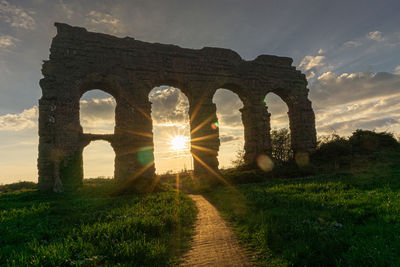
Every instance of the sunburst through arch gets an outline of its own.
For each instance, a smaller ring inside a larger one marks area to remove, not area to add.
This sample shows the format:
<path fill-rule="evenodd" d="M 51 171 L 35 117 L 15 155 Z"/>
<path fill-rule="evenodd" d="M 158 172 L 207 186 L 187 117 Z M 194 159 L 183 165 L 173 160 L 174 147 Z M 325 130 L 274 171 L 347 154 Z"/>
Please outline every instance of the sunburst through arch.
<path fill-rule="evenodd" d="M 152 104 L 151 118 L 153 123 L 154 160 L 157 175 L 169 172 L 177 172 L 193 169 L 193 158 L 190 152 L 190 130 L 189 115 L 188 111 L 189 107 L 189 100 L 179 88 L 166 85 L 162 85 L 151 90 L 149 94 L 149 99 Z"/>

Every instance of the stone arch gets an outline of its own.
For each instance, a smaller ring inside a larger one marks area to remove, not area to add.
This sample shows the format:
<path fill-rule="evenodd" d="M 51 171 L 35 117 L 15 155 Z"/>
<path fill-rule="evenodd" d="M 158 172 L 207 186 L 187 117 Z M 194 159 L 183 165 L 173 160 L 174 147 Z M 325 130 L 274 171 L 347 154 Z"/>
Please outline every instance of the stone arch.
<path fill-rule="evenodd" d="M 314 151 L 316 146 L 316 140 L 315 117 L 311 104 L 311 102 L 308 98 L 308 88 L 301 86 L 295 90 L 291 90 L 286 87 L 278 87 L 271 91 L 272 92 L 277 95 L 287 104 L 288 108 L 289 125 L 291 136 L 291 145 L 295 159 L 296 159 L 297 155 L 308 155 Z"/>
<path fill-rule="evenodd" d="M 88 90 L 81 96 L 79 108 L 79 114 L 80 124 L 83 133 L 90 133 L 113 134 L 115 130 L 115 117 L 116 101 L 114 97 L 108 93 L 105 93 L 105 91 L 97 89 Z M 94 99 L 89 97 L 91 93 L 102 94 L 101 98 Z M 95 125 L 91 125 L 92 120 L 98 123 L 103 121 L 102 128 Z M 112 118 L 112 123 L 108 123 L 105 119 L 111 120 Z M 111 118 L 106 116 L 111 115 Z M 82 99 L 85 97 L 87 99 Z M 85 121 L 85 116 L 87 117 Z"/>
<path fill-rule="evenodd" d="M 109 141 L 104 140 L 93 140 L 83 148 L 82 158 L 83 160 L 83 178 L 96 178 L 100 177 L 105 178 L 114 178 L 115 162 L 115 153 Z M 90 151 L 94 149 L 94 151 Z M 112 162 L 112 164 L 109 163 Z"/>
<path fill-rule="evenodd" d="M 269 112 L 269 116 L 270 120 L 271 130 L 270 134 L 271 138 L 271 152 L 272 156 L 278 163 L 288 161 L 292 159 L 293 155 L 291 144 L 289 119 L 288 112 L 288 106 L 284 100 L 278 95 L 273 92 L 268 92 L 265 98 L 265 102 Z M 275 138 L 277 134 L 282 137 L 275 140 L 280 143 L 278 146 L 274 146 L 274 136 L 273 133 L 275 133 Z M 281 138 L 286 136 L 289 138 Z M 280 117 L 277 116 L 280 115 Z"/>
<path fill-rule="evenodd" d="M 229 167 L 232 165 L 232 161 L 236 159 L 238 153 L 244 149 L 244 128 L 240 111 L 243 106 L 243 102 L 240 98 L 239 95 L 232 90 L 223 88 L 218 88 L 213 97 L 213 102 L 217 107 L 217 114 L 220 144 L 219 150 L 218 161 L 220 165 L 219 168 L 222 166 Z M 228 99 L 229 103 L 223 103 L 222 99 Z M 233 125 L 230 127 L 226 127 L 225 123 Z M 225 114 L 225 118 L 222 120 L 222 114 Z M 227 112 L 231 112 L 227 117 Z M 233 88 L 228 85 L 227 87 Z M 228 107 L 230 111 L 227 110 Z"/>
<path fill-rule="evenodd" d="M 155 167 L 158 174 L 169 171 L 191 170 L 193 167 L 193 158 L 190 152 L 190 123 L 188 111 L 189 107 L 189 101 L 186 95 L 180 88 L 164 84 L 152 89 L 149 93 L 149 97 L 152 107 L 151 116 L 153 124 L 152 131 L 153 135 Z M 175 148 L 171 146 L 171 141 L 176 140 L 177 137 L 186 142 L 179 148 Z M 169 163 L 165 164 L 166 162 L 161 159 L 164 157 L 172 158 Z M 175 101 L 168 103 L 168 99 L 173 99 L 176 97 Z M 164 109 L 163 105 L 171 104 Z M 167 98 L 164 97 L 167 93 Z"/>
<path fill-rule="evenodd" d="M 121 94 L 122 89 L 121 88 L 122 79 L 115 75 L 107 75 L 99 73 L 91 73 L 80 79 L 76 81 L 76 87 L 78 91 L 79 97 L 80 99 L 83 94 L 89 91 L 94 89 L 98 89 L 103 91 L 111 95 L 117 100 Z"/>

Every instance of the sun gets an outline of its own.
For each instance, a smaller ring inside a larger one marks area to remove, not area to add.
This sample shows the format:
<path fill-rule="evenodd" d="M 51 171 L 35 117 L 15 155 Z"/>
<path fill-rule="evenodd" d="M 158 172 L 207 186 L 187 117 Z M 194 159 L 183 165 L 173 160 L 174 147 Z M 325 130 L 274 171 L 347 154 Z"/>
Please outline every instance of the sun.
<path fill-rule="evenodd" d="M 170 146 L 171 150 L 176 151 L 183 151 L 188 149 L 189 147 L 189 139 L 187 136 L 177 135 L 173 137 L 172 137 L 170 141 Z"/>

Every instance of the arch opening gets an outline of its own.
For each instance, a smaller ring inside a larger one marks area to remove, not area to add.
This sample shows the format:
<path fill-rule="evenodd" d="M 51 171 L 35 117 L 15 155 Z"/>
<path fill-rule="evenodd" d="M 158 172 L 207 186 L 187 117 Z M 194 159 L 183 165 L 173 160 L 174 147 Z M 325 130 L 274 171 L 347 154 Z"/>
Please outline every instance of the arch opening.
<path fill-rule="evenodd" d="M 114 177 L 114 169 L 115 153 L 110 144 L 106 141 L 100 140 L 92 141 L 89 145 L 84 148 L 82 156 L 83 158 L 83 163 L 84 179 L 101 178 L 105 178 L 110 179 Z"/>
<path fill-rule="evenodd" d="M 219 88 L 215 93 L 213 97 L 213 103 L 216 104 L 216 110 L 219 126 L 219 130 L 220 146 L 218 155 L 219 169 L 234 167 L 242 164 L 244 152 L 244 128 L 242 120 L 242 116 L 240 110 L 243 106 L 243 103 L 237 94 L 228 89 Z"/>
<path fill-rule="evenodd" d="M 270 118 L 271 132 L 270 130 L 271 142 L 272 156 L 278 164 L 281 163 L 286 162 L 293 158 L 293 151 L 291 145 L 291 137 L 289 120 L 288 113 L 288 108 L 287 104 L 283 101 L 281 97 L 276 94 L 271 92 L 266 95 L 265 100 L 268 110 L 270 114 Z"/>
<path fill-rule="evenodd" d="M 81 97 L 79 105 L 80 113 L 80 123 L 84 133 L 101 134 L 113 134 L 115 126 L 115 112 L 116 102 L 115 98 L 111 95 L 101 90 L 97 89 L 93 89 L 84 93 Z"/>
<path fill-rule="evenodd" d="M 189 101 L 185 94 L 178 88 L 167 85 L 161 85 L 152 89 L 149 94 L 149 99 L 152 104 L 151 111 L 151 115 L 153 126 L 154 159 L 156 174 L 160 174 L 193 170 L 193 158 L 190 152 L 190 138 Z"/>

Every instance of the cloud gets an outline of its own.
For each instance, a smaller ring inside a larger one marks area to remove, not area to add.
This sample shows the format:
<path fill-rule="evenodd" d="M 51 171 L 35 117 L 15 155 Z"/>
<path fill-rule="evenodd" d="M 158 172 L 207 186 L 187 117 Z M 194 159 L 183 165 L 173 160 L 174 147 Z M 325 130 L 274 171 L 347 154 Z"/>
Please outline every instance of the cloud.
<path fill-rule="evenodd" d="M 288 107 L 287 105 L 280 97 L 273 93 L 268 93 L 265 99 L 266 104 L 268 108 L 268 112 L 271 114 L 270 121 L 271 127 L 272 129 L 287 128 L 289 127 L 288 111 Z"/>
<path fill-rule="evenodd" d="M 324 135 L 329 134 L 335 132 L 341 135 L 349 135 L 357 129 L 367 129 L 381 131 L 386 131 L 395 125 L 399 125 L 400 120 L 399 118 L 385 117 L 387 118 L 372 119 L 364 118 L 360 118 L 352 120 L 349 120 L 341 122 L 333 122 L 323 126 L 317 127 L 317 130 L 320 135 Z"/>
<path fill-rule="evenodd" d="M 240 110 L 243 106 L 242 102 L 236 93 L 226 89 L 218 89 L 215 94 L 213 98 L 213 103 L 215 103 L 217 107 L 217 116 L 219 123 L 221 127 L 239 128 L 243 127 Z"/>
<path fill-rule="evenodd" d="M 362 72 L 349 74 L 345 73 L 338 75 L 332 72 L 326 72 L 321 75 L 318 78 L 315 82 L 310 85 L 310 96 L 314 102 L 314 106 L 320 107 L 333 106 L 344 104 L 371 98 L 396 94 L 400 91 L 400 75 L 384 72 L 373 73 L 369 72 Z"/>
<path fill-rule="evenodd" d="M 80 110 L 82 117 L 86 120 L 114 120 L 114 114 L 116 103 L 114 98 L 110 97 L 110 98 L 97 99 L 83 100 L 80 101 Z"/>
<path fill-rule="evenodd" d="M 306 76 L 307 80 L 314 78 L 316 74 L 314 71 L 310 71 L 306 73 Z"/>
<path fill-rule="evenodd" d="M 0 18 L 2 19 L 12 27 L 18 28 L 22 28 L 26 29 L 31 30 L 36 28 L 36 22 L 32 16 L 30 15 L 34 12 L 29 12 L 24 10 L 24 9 L 18 7 L 11 4 L 5 0 L 0 1 Z"/>
<path fill-rule="evenodd" d="M 113 133 L 115 124 L 115 109 L 116 103 L 114 98 L 110 97 L 110 98 L 83 100 L 80 101 L 80 119 L 81 125 L 85 132 L 96 133 Z"/>
<path fill-rule="evenodd" d="M 36 127 L 37 127 L 38 113 L 38 108 L 39 107 L 35 106 L 34 107 L 27 109 L 26 109 L 20 113 L 14 114 L 7 114 L 0 116 L 0 131 L 19 131 L 27 129 L 32 129 Z"/>
<path fill-rule="evenodd" d="M 173 87 L 158 87 L 152 91 L 149 95 L 150 102 L 152 102 L 152 116 L 154 124 L 177 124 L 184 124 L 189 122 L 189 118 L 188 114 L 189 104 L 187 97 L 178 89 Z"/>
<path fill-rule="evenodd" d="M 355 40 L 352 40 L 345 42 L 343 45 L 347 47 L 357 47 L 361 46 L 362 42 L 361 44 L 361 41 Z"/>
<path fill-rule="evenodd" d="M 0 35 L 0 49 L 2 48 L 6 48 L 15 46 L 18 41 L 19 43 L 19 39 L 13 37 L 8 35 Z"/>
<path fill-rule="evenodd" d="M 327 56 L 321 55 L 326 52 L 325 51 L 321 49 L 318 50 L 318 55 L 314 56 L 310 55 L 305 56 L 302 60 L 299 65 L 299 67 L 305 74 L 307 79 L 311 79 L 315 77 L 319 73 L 333 69 L 333 66 L 325 62 Z"/>
<path fill-rule="evenodd" d="M 87 19 L 90 24 L 97 25 L 103 25 L 109 31 L 114 34 L 120 33 L 124 32 L 124 27 L 120 20 L 117 18 L 109 14 L 100 12 L 93 10 L 92 10 L 88 13 L 88 17 Z"/>
<path fill-rule="evenodd" d="M 61 9 L 65 15 L 68 19 L 71 19 L 74 14 L 74 12 L 72 8 L 63 1 L 62 0 L 59 2 Z"/>
<path fill-rule="evenodd" d="M 219 138 L 221 143 L 224 143 L 232 141 L 240 140 L 241 139 L 237 136 L 231 135 L 220 135 L 220 137 Z"/>
<path fill-rule="evenodd" d="M 400 75 L 400 65 L 396 67 L 394 71 L 395 74 Z"/>
<path fill-rule="evenodd" d="M 325 56 L 313 56 L 309 55 L 304 57 L 299 66 L 301 68 L 305 70 L 306 71 L 308 71 L 314 68 L 322 66 L 326 64 L 324 62 Z"/>
<path fill-rule="evenodd" d="M 317 129 L 319 134 L 327 134 L 334 130 L 338 133 L 347 135 L 358 128 L 368 129 L 396 131 L 400 130 L 400 75 L 383 72 L 379 73 L 362 72 L 349 74 L 345 73 L 340 75 L 330 72 L 326 72 L 318 77 L 317 81 L 310 86 L 310 95 L 316 115 Z"/>
<path fill-rule="evenodd" d="M 374 32 L 369 32 L 366 37 L 371 40 L 374 40 L 378 42 L 381 42 L 386 40 L 387 39 L 382 36 L 382 32 L 378 31 L 372 31 Z"/>

